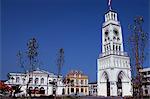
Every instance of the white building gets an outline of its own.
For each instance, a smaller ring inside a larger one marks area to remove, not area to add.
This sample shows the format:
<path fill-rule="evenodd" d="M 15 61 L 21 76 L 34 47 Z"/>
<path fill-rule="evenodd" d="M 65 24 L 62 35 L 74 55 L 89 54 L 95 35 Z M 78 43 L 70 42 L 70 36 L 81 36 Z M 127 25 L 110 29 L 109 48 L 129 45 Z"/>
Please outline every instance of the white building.
<path fill-rule="evenodd" d="M 143 95 L 146 96 L 150 96 L 150 68 L 146 68 L 138 70 L 140 71 L 141 74 L 142 72 L 143 78 L 142 83 Z"/>
<path fill-rule="evenodd" d="M 50 73 L 46 71 L 37 69 L 38 70 L 31 71 L 33 72 L 21 73 L 8 73 L 8 77 L 9 77 L 8 81 L 4 82 L 7 84 L 12 86 L 19 85 L 20 85 L 21 89 L 22 92 L 23 90 L 22 94 L 27 95 L 27 88 L 28 90 L 29 88 L 28 93 L 30 89 L 30 91 L 32 96 L 34 95 L 38 96 L 43 95 L 53 95 L 56 91 L 56 95 L 62 95 L 63 85 L 62 81 L 62 77 L 61 76 L 58 80 L 57 76 L 52 73 Z M 51 83 L 56 82 L 56 86 L 55 86 Z"/>
<path fill-rule="evenodd" d="M 92 82 L 94 83 L 89 83 L 89 95 L 92 96 L 97 96 L 97 82 Z"/>
<path fill-rule="evenodd" d="M 130 63 L 130 59 L 128 56 L 126 52 L 124 52 L 123 43 L 123 39 L 121 25 L 119 21 L 118 20 L 117 14 L 115 11 L 109 10 L 109 11 L 105 13 L 105 21 L 102 26 L 102 52 L 97 60 L 97 77 L 98 91 L 98 95 L 101 96 L 130 96 L 132 95 L 131 76 Z"/>

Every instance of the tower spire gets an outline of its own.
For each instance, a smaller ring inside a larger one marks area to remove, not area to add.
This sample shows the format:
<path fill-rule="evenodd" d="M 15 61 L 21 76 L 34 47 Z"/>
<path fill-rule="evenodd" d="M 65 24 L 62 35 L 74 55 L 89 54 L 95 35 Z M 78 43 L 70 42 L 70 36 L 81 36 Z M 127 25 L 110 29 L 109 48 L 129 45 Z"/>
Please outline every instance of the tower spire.
<path fill-rule="evenodd" d="M 111 5 L 111 1 L 113 0 L 109 0 L 108 3 L 109 10 L 112 10 Z"/>

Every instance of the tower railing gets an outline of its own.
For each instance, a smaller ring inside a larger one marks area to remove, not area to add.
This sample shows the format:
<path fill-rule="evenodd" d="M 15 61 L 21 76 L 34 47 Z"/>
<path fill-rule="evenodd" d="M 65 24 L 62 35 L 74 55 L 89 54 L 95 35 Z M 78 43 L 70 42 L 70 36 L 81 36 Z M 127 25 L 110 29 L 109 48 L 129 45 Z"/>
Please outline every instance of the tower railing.
<path fill-rule="evenodd" d="M 100 54 L 99 57 L 102 57 L 110 55 L 115 55 L 124 56 L 128 56 L 127 52 L 119 51 L 109 50 L 111 51 L 107 51 L 105 52 Z"/>

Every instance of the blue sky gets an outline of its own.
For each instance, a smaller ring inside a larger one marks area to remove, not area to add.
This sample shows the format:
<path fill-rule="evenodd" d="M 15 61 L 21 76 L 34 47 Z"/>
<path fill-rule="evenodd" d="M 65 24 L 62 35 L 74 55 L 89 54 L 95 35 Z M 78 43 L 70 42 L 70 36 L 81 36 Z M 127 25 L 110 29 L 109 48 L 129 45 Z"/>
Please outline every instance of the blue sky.
<path fill-rule="evenodd" d="M 1 68 L 0 79 L 7 79 L 7 72 L 18 72 L 23 71 L 22 68 L 17 65 L 17 59 L 16 54 L 18 50 L 25 51 L 27 48 L 26 44 L 29 39 L 33 37 L 37 38 L 39 45 L 39 58 L 42 64 L 40 67 L 45 70 L 56 73 L 57 69 L 55 59 L 56 61 L 56 55 L 59 48 L 64 48 L 65 54 L 65 62 L 64 66 L 62 70 L 62 74 L 65 75 L 69 71 L 73 69 L 80 70 L 84 72 L 85 74 L 89 76 L 90 81 L 96 81 L 96 60 L 101 52 L 101 27 L 104 20 L 104 13 L 109 10 L 107 4 L 108 0 L 1 0 L 1 39 L 1 43 L 0 54 L 1 58 L 0 64 Z M 149 0 L 112 0 L 112 9 L 118 12 L 119 20 L 122 26 L 123 32 L 124 41 L 126 42 L 127 38 L 130 33 L 128 29 L 128 24 L 133 23 L 133 18 L 136 16 L 143 16 L 145 21 L 143 25 L 144 31 L 150 33 L 149 24 L 150 19 L 149 18 L 149 8 L 150 4 Z M 150 66 L 148 58 L 144 65 L 146 66 Z M 125 45 L 125 50 L 128 51 L 128 46 Z"/>

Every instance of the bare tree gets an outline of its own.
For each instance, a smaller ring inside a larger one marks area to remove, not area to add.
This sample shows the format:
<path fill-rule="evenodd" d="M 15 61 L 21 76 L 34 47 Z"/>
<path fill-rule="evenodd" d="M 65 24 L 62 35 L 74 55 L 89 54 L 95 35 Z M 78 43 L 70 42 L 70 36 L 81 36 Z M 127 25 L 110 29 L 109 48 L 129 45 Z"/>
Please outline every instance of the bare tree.
<path fill-rule="evenodd" d="M 131 56 L 132 56 L 131 58 L 132 62 L 131 60 L 132 66 L 132 75 L 134 78 L 133 77 L 133 82 L 134 92 L 136 89 L 136 93 L 135 91 L 134 95 L 139 96 L 137 97 L 141 99 L 143 97 L 142 84 L 142 78 L 143 78 L 141 73 L 138 71 L 143 68 L 143 63 L 146 57 L 145 53 L 145 49 L 148 39 L 148 33 L 145 33 L 143 30 L 143 26 L 142 28 L 143 21 L 144 23 L 143 17 L 139 16 L 140 17 L 136 17 L 134 20 L 134 21 L 133 25 L 130 25 L 131 35 L 129 37 L 129 43 L 130 47 L 132 50 Z"/>

